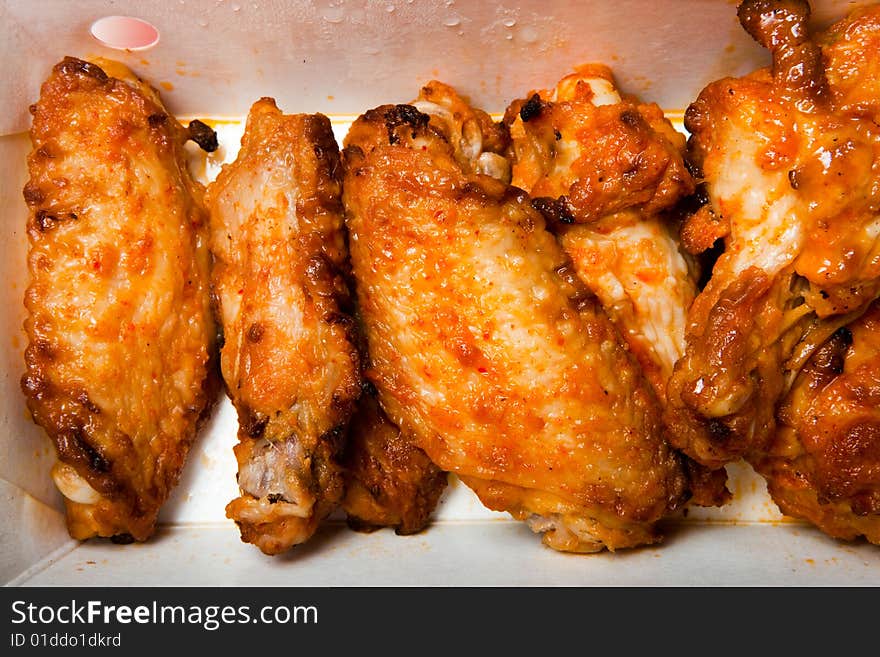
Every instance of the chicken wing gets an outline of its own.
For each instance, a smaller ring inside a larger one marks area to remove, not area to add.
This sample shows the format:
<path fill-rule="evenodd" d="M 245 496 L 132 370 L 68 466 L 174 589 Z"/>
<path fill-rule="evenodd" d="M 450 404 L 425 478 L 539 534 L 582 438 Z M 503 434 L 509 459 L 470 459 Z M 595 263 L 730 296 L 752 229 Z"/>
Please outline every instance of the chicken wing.
<path fill-rule="evenodd" d="M 512 137 L 513 184 L 532 194 L 534 207 L 542 211 L 574 264 L 577 274 L 599 299 L 627 341 L 660 398 L 665 398 L 665 388 L 673 367 L 683 351 L 685 315 L 697 292 L 693 267 L 680 251 L 673 229 L 657 214 L 694 191 L 694 183 L 683 162 L 684 136 L 676 132 L 657 105 L 640 105 L 631 99 L 624 100 L 615 87 L 609 68 L 590 64 L 563 78 L 553 91 L 534 92 L 528 100 L 514 101 L 504 115 Z"/>
<path fill-rule="evenodd" d="M 393 424 L 376 402 L 372 394 L 364 396 L 353 422 L 346 460 L 348 481 L 344 505 L 351 527 L 368 531 L 383 526 L 394 526 L 400 534 L 414 533 L 424 528 L 446 485 L 446 477 L 399 427 Z M 453 149 L 456 160 L 464 172 L 490 175 L 506 182 L 510 182 L 510 166 L 503 154 L 509 143 L 507 132 L 486 113 L 473 107 L 450 86 L 438 81 L 431 81 L 423 87 L 412 105 L 430 117 L 429 122 L 446 137 Z"/>
<path fill-rule="evenodd" d="M 344 151 L 344 201 L 360 310 L 364 321 L 370 357 L 368 376 L 377 388 L 382 408 L 442 469 L 457 473 L 490 508 L 507 511 L 543 534 L 545 543 L 557 549 L 580 552 L 619 548 L 654 542 L 659 538 L 653 523 L 682 501 L 686 484 L 678 456 L 664 442 L 655 398 L 617 338 L 616 330 L 572 272 L 567 259 L 524 193 L 488 176 L 465 173 L 447 136 L 411 105 L 384 106 L 368 111 L 351 126 Z"/>
<path fill-rule="evenodd" d="M 695 184 L 684 163 L 685 137 L 676 131 L 656 104 L 641 104 L 632 98 L 623 98 L 617 90 L 610 69 L 601 65 L 586 65 L 561 80 L 553 90 L 536 92 L 511 104 L 504 116 L 511 133 L 512 183 L 533 195 L 532 205 L 542 212 L 569 258 L 579 278 L 595 294 L 625 340 L 662 403 L 666 398 L 666 388 L 675 363 L 684 352 L 686 313 L 696 295 L 696 266 L 680 249 L 676 225 L 662 214 L 695 190 Z M 718 505 L 727 499 L 723 473 L 712 474 L 689 462 L 695 504 Z"/>
<path fill-rule="evenodd" d="M 283 115 L 271 99 L 261 99 L 251 109 L 237 160 L 224 167 L 207 192 L 211 229 L 211 249 L 215 259 L 212 280 L 224 336 L 220 362 L 224 380 L 239 417 L 239 442 L 235 449 L 241 495 L 227 506 L 227 515 L 238 523 L 243 541 L 253 543 L 266 554 L 277 554 L 309 539 L 323 519 L 338 506 L 343 494 L 343 473 L 338 461 L 347 423 L 360 390 L 358 354 L 352 340 L 348 289 L 345 278 L 346 250 L 340 194 L 339 152 L 328 119 L 321 115 Z"/>
<path fill-rule="evenodd" d="M 160 507 L 177 481 L 201 419 L 206 416 L 217 389 L 214 357 L 216 330 L 210 308 L 207 222 L 201 187 L 188 175 L 183 146 L 188 133 L 164 108 L 156 92 L 117 62 L 92 63 L 69 57 L 54 67 L 32 109 L 30 177 L 23 194 L 30 209 L 28 262 L 32 280 L 25 297 L 29 343 L 25 355 L 27 370 L 21 381 L 32 416 L 55 443 L 59 460 L 51 474 L 65 498 L 69 531 L 72 537 L 110 536 L 121 542 L 146 539 L 152 534 Z"/>
<path fill-rule="evenodd" d="M 715 468 L 742 455 L 762 452 L 775 429 L 775 407 L 791 378 L 792 364 L 787 362 L 801 338 L 821 318 L 859 315 L 880 291 L 880 132 L 871 117 L 878 103 L 862 90 L 876 68 L 873 56 L 852 57 L 852 51 L 875 44 L 877 8 L 831 30 L 821 49 L 807 34 L 809 6 L 800 0 L 749 0 L 738 8 L 742 25 L 773 54 L 773 66 L 739 79 L 724 79 L 710 84 L 686 113 L 686 126 L 691 131 L 690 153 L 705 178 L 709 202 L 688 224 L 688 243 L 697 249 L 723 237 L 724 250 L 689 314 L 686 353 L 678 363 L 669 388 L 671 426 L 676 444 L 698 461 Z"/>
<path fill-rule="evenodd" d="M 862 535 L 875 544 L 880 544 L 880 302 L 875 302 L 867 313 L 847 326 L 839 327 L 813 352 L 778 410 L 779 427 L 764 452 L 751 458 L 754 467 L 767 479 L 769 492 L 783 513 L 810 521 L 832 536 L 849 540 Z"/>
<path fill-rule="evenodd" d="M 393 423 L 387 417 L 379 406 L 373 389 L 361 397 L 357 410 L 351 421 L 345 462 L 347 479 L 343 506 L 348 516 L 349 526 L 360 531 L 371 531 L 380 527 L 394 527 L 399 535 L 415 534 L 426 527 L 446 485 L 446 473 L 436 466 L 420 448 Z"/>

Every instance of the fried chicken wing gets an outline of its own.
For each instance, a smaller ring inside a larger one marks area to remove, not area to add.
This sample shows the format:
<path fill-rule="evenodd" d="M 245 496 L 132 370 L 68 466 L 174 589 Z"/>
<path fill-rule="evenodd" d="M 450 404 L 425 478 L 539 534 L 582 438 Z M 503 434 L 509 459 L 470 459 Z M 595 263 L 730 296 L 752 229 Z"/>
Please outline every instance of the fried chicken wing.
<path fill-rule="evenodd" d="M 504 121 L 511 130 L 514 184 L 528 190 L 538 206 L 551 210 L 561 223 L 587 223 L 626 209 L 638 209 L 649 215 L 670 207 L 683 196 L 693 191 L 694 183 L 685 166 L 682 155 L 684 139 L 671 125 L 656 104 L 642 104 L 631 98 L 622 98 L 615 86 L 610 69 L 603 65 L 593 64 L 579 67 L 576 72 L 562 79 L 553 90 L 535 92 L 526 100 L 514 101 L 506 111 Z"/>
<path fill-rule="evenodd" d="M 446 476 L 405 433 L 390 420 L 370 395 L 365 395 L 353 422 L 346 460 L 348 482 L 343 506 L 348 514 L 349 525 L 360 530 L 371 530 L 384 526 L 394 526 L 399 534 L 415 533 L 425 527 L 446 485 Z M 438 81 L 429 81 L 411 105 L 430 117 L 429 123 L 446 137 L 453 150 L 456 161 L 465 172 L 489 175 L 505 182 L 510 182 L 510 166 L 503 154 L 509 143 L 507 131 L 486 113 L 472 106 L 450 86 Z"/>
<path fill-rule="evenodd" d="M 367 393 L 362 396 L 351 422 L 345 462 L 347 481 L 343 507 L 347 514 L 349 526 L 360 531 L 371 531 L 380 527 L 393 527 L 401 535 L 417 533 L 426 527 L 446 485 L 446 474 L 431 461 L 426 454 L 385 415 L 373 394 Z"/>
<path fill-rule="evenodd" d="M 724 251 L 713 268 L 712 277 L 689 311 L 686 354 L 677 364 L 669 389 L 671 408 L 670 421 L 677 446 L 702 463 L 716 468 L 743 455 L 762 452 L 775 429 L 775 408 L 791 377 L 792 363 L 786 363 L 806 331 L 822 318 L 860 314 L 880 290 L 880 132 L 870 116 L 876 103 L 860 90 L 876 68 L 873 56 L 853 57 L 852 51 L 874 44 L 877 8 L 832 29 L 820 47 L 806 32 L 810 6 L 800 1 L 749 0 L 739 7 L 742 25 L 773 54 L 773 66 L 739 79 L 728 78 L 710 84 L 686 113 L 686 126 L 691 131 L 690 153 L 705 178 L 709 202 L 686 231 L 693 237 L 705 229 L 711 238 L 687 240 L 690 245 L 704 246 L 717 237 L 724 238 Z"/>
<path fill-rule="evenodd" d="M 383 410 L 443 469 L 458 474 L 490 508 L 507 511 L 544 535 L 545 544 L 573 552 L 620 548 L 658 541 L 654 522 L 682 502 L 685 485 L 681 462 L 664 441 L 656 399 L 622 346 L 612 324 L 571 271 L 571 265 L 524 193 L 488 176 L 466 173 L 447 135 L 423 113 L 408 105 L 388 105 L 366 112 L 351 126 L 344 151 L 344 201 L 360 310 L 364 321 L 370 356 L 369 379 L 375 384 Z"/>
<path fill-rule="evenodd" d="M 871 542 L 880 545 L 880 302 L 875 302 L 867 313 L 849 325 L 839 327 L 815 350 L 794 381 L 778 412 L 779 427 L 764 452 L 752 457 L 753 466 L 767 479 L 769 492 L 783 513 L 810 521 L 832 536 L 849 540 L 863 535 Z"/>
<path fill-rule="evenodd" d="M 666 398 L 666 388 L 674 365 L 683 353 L 686 313 L 696 295 L 696 268 L 679 247 L 677 227 L 661 213 L 694 191 L 694 182 L 684 163 L 685 137 L 676 131 L 655 104 L 642 104 L 617 92 L 610 69 L 601 65 L 587 65 L 562 79 L 553 90 L 532 93 L 527 100 L 514 101 L 504 115 L 510 130 L 513 183 L 535 197 L 531 204 L 543 213 L 582 282 L 594 293 L 621 333 L 662 403 Z M 715 506 L 727 500 L 723 473 L 711 474 L 691 463 L 693 502 Z"/>
<path fill-rule="evenodd" d="M 347 460 L 349 481 L 343 505 L 349 515 L 349 524 L 357 529 L 370 530 L 384 526 L 394 526 L 400 534 L 414 533 L 426 526 L 446 484 L 446 476 L 387 416 L 370 396 L 365 396 L 353 423 Z M 450 86 L 438 81 L 431 81 L 422 87 L 412 105 L 430 117 L 429 122 L 446 136 L 454 151 L 456 161 L 465 172 L 489 175 L 505 182 L 510 182 L 510 166 L 503 153 L 509 142 L 507 131 L 486 113 L 472 106 Z"/>
<path fill-rule="evenodd" d="M 65 498 L 69 531 L 75 539 L 109 535 L 118 541 L 145 540 L 152 534 L 159 510 L 177 481 L 201 419 L 206 415 L 217 390 L 214 357 L 216 330 L 210 309 L 207 222 L 201 187 L 188 174 L 183 147 L 188 132 L 165 110 L 156 92 L 117 62 L 92 63 L 68 57 L 53 68 L 32 111 L 30 177 L 23 194 L 31 212 L 28 224 L 30 285 L 24 300 L 29 314 L 25 326 L 29 338 L 22 387 L 34 419 L 54 441 L 59 459 L 51 474 Z"/>
<path fill-rule="evenodd" d="M 528 100 L 514 101 L 504 116 L 512 137 L 513 184 L 532 194 L 534 206 L 544 213 L 582 280 L 600 300 L 626 340 L 661 399 L 675 363 L 683 352 L 685 315 L 697 292 L 693 267 L 681 253 L 672 227 L 657 214 L 694 191 L 694 182 L 683 161 L 684 136 L 676 132 L 656 104 L 645 105 L 619 95 L 608 67 L 588 64 L 562 79 L 554 90 L 533 93 Z"/>
<path fill-rule="evenodd" d="M 340 193 L 339 152 L 328 119 L 321 115 L 283 115 L 271 99 L 261 99 L 251 109 L 237 160 L 225 166 L 208 190 L 214 269 L 212 279 L 224 335 L 221 359 L 223 378 L 239 418 L 239 444 L 235 447 L 241 496 L 227 505 L 227 515 L 238 523 L 243 541 L 253 543 L 266 554 L 277 554 L 309 539 L 325 517 L 337 507 L 343 495 L 343 473 L 338 462 L 347 423 L 360 390 L 358 354 L 353 343 L 348 291 L 345 278 L 346 250 Z"/>

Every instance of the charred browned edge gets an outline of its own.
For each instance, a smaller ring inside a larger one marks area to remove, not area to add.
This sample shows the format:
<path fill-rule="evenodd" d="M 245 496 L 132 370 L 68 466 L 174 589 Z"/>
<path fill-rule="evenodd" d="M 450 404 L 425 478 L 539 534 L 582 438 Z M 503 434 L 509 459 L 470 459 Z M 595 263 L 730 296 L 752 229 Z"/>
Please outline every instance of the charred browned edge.
<path fill-rule="evenodd" d="M 322 114 L 312 114 L 305 117 L 305 130 L 307 139 L 313 144 L 313 150 L 319 170 L 325 176 L 341 184 L 342 176 L 340 156 L 338 145 L 332 131 L 332 127 L 329 118 Z M 341 200 L 337 195 L 332 200 L 335 208 L 342 209 Z"/>
<path fill-rule="evenodd" d="M 416 129 L 424 128 L 428 125 L 430 117 L 426 114 L 421 112 L 411 105 L 405 104 L 397 104 L 383 114 L 383 118 L 386 126 L 390 133 L 395 128 L 401 125 L 407 125 Z"/>
<path fill-rule="evenodd" d="M 28 230 L 41 234 L 49 232 L 62 225 L 77 221 L 81 213 L 79 207 L 69 208 L 54 207 L 50 210 L 42 207 L 47 201 L 47 193 L 31 178 L 24 186 L 22 192 L 23 197 L 30 210 L 28 222 Z M 45 145 L 38 146 L 34 143 L 35 149 L 31 153 L 31 158 L 50 158 L 54 157 Z M 32 238 L 37 239 L 33 233 Z"/>
<path fill-rule="evenodd" d="M 212 128 L 203 122 L 196 119 L 189 123 L 187 129 L 187 137 L 194 142 L 203 150 L 210 153 L 216 151 L 219 146 L 217 134 Z M 152 121 L 153 117 L 152 115 L 150 124 L 153 125 Z"/>
<path fill-rule="evenodd" d="M 101 67 L 90 62 L 74 57 L 66 56 L 61 62 L 55 65 L 54 70 L 57 74 L 64 76 L 81 76 L 95 81 L 101 84 L 106 84 L 112 80 Z"/>
<path fill-rule="evenodd" d="M 412 105 L 403 104 L 385 105 L 369 110 L 362 115 L 359 120 L 365 122 L 384 126 L 387 133 L 388 143 L 393 145 L 400 143 L 400 136 L 397 132 L 399 128 L 404 127 L 411 130 L 410 138 L 414 139 L 427 133 L 430 117 L 426 114 L 421 112 Z"/>
<path fill-rule="evenodd" d="M 336 214 L 341 218 L 340 228 L 343 232 L 343 256 L 341 260 L 332 258 L 326 253 L 309 261 L 306 272 L 307 276 L 314 285 L 322 278 L 331 280 L 336 310 L 330 310 L 323 315 L 322 321 L 341 330 L 349 347 L 349 354 L 355 375 L 355 381 L 344 383 L 342 387 L 333 393 L 332 402 L 334 410 L 347 422 L 353 412 L 360 390 L 362 355 L 358 347 L 358 337 L 354 320 L 355 306 L 354 288 L 355 282 L 350 261 L 349 237 L 344 219 L 345 211 L 341 193 L 343 182 L 343 165 L 341 155 L 329 119 L 320 113 L 308 116 L 306 127 L 307 133 L 312 142 L 320 180 L 326 179 L 334 181 L 333 192 L 321 195 L 321 209 Z M 334 458 L 340 454 L 336 448 L 333 452 Z"/>
<path fill-rule="evenodd" d="M 708 125 L 710 105 L 705 96 L 705 89 L 695 101 L 689 104 L 685 111 L 683 122 L 685 128 L 689 134 L 687 141 L 687 156 L 684 163 L 695 179 L 700 180 L 704 178 L 703 167 L 705 156 L 697 135 Z"/>
<path fill-rule="evenodd" d="M 304 116 L 304 127 L 306 138 L 312 145 L 318 180 L 333 180 L 332 186 L 319 185 L 318 193 L 320 210 L 337 215 L 344 219 L 344 206 L 341 192 L 343 181 L 343 162 L 332 128 L 329 118 L 319 113 Z M 338 282 L 331 287 L 336 291 L 335 301 L 342 314 L 350 316 L 353 312 L 353 298 L 352 294 L 354 282 L 349 259 L 349 240 L 344 220 L 340 223 L 344 241 L 344 257 L 340 260 L 332 258 L 329 253 L 324 252 L 321 261 L 314 258 L 309 261 L 306 274 L 313 283 L 321 279 L 332 280 L 339 276 Z M 334 324 L 334 318 L 338 313 L 328 313 L 324 320 Z M 346 323 L 346 336 L 349 342 L 353 342 L 353 337 Z"/>
<path fill-rule="evenodd" d="M 432 515 L 442 495 L 448 484 L 448 477 L 447 473 L 430 460 L 428 456 L 419 448 L 411 442 L 413 448 L 421 454 L 428 465 L 428 469 L 419 480 L 411 506 L 402 514 L 401 523 L 394 528 L 397 535 L 411 535 L 421 532 L 430 523 Z"/>
<path fill-rule="evenodd" d="M 141 495 L 127 482 L 127 478 L 116 476 L 117 466 L 125 468 L 125 463 L 116 463 L 106 455 L 98 442 L 91 439 L 92 426 L 102 413 L 101 408 L 91 399 L 86 390 L 54 386 L 42 373 L 45 366 L 52 362 L 51 348 L 38 339 L 25 350 L 26 373 L 21 378 L 20 385 L 33 418 L 45 431 L 54 444 L 59 461 L 73 467 L 99 494 L 126 509 L 133 519 L 143 518 L 156 511 L 163 500 Z M 202 384 L 203 401 L 187 410 L 198 415 L 195 429 L 183 438 L 187 452 L 200 427 L 209 416 L 220 386 L 219 361 L 214 350 L 210 350 L 205 379 Z M 171 475 L 170 486 L 175 485 L 183 467 Z M 77 404 L 66 404 L 63 411 L 55 409 L 64 400 Z M 131 542 L 136 538 L 126 534 L 121 536 L 123 542 Z M 136 530 L 137 540 L 144 540 L 147 536 Z M 130 442 L 129 436 L 119 435 L 116 439 Z"/>
<path fill-rule="evenodd" d="M 75 221 L 79 218 L 77 212 L 50 212 L 44 209 L 40 209 L 33 213 L 33 219 L 31 226 L 40 232 L 48 232 L 57 226 L 65 222 Z"/>
<path fill-rule="evenodd" d="M 50 362 L 53 358 L 37 343 L 28 346 L 25 352 L 26 370 L 20 381 L 20 387 L 27 400 L 27 405 L 34 419 L 46 432 L 55 445 L 59 460 L 75 468 L 78 473 L 86 478 L 90 485 L 101 494 L 112 498 L 129 499 L 134 498 L 134 492 L 113 476 L 113 464 L 103 453 L 99 445 L 90 439 L 90 427 L 93 417 L 100 415 L 101 411 L 84 390 L 76 391 L 56 388 L 43 374 L 43 365 Z M 64 412 L 52 412 L 53 405 L 60 399 L 75 401 L 77 405 Z"/>
<path fill-rule="evenodd" d="M 538 94 L 534 93 L 528 100 L 523 103 L 519 110 L 519 116 L 523 122 L 528 122 L 533 119 L 540 116 L 547 104 L 543 102 Z"/>
<path fill-rule="evenodd" d="M 690 132 L 687 142 L 687 150 L 684 160 L 684 164 L 696 183 L 693 193 L 679 200 L 669 213 L 669 218 L 679 226 L 678 233 L 681 244 L 685 250 L 698 258 L 700 276 L 697 282 L 698 291 L 702 291 L 708 283 L 715 264 L 725 249 L 725 238 L 730 232 L 729 219 L 716 214 L 710 200 L 708 186 L 704 176 L 703 167 L 705 156 L 704 145 L 699 138 L 699 133 L 708 127 L 710 106 L 702 93 L 696 101 L 688 106 L 684 121 L 686 129 Z"/>
<path fill-rule="evenodd" d="M 344 495 L 344 470 L 340 461 L 348 430 L 348 424 L 353 406 L 353 400 L 349 409 L 338 424 L 320 436 L 316 446 L 311 455 L 310 466 L 310 478 L 317 505 L 314 516 L 319 519 L 323 519 L 338 506 Z"/>
<path fill-rule="evenodd" d="M 548 225 L 551 229 L 561 224 L 573 224 L 575 221 L 574 209 L 567 196 L 563 195 L 557 198 L 547 197 L 538 197 L 531 200 L 532 207 L 543 215 Z"/>
<path fill-rule="evenodd" d="M 156 128 L 160 127 L 165 124 L 168 119 L 168 115 L 162 112 L 159 112 L 151 114 L 147 117 L 148 125 L 152 128 Z"/>

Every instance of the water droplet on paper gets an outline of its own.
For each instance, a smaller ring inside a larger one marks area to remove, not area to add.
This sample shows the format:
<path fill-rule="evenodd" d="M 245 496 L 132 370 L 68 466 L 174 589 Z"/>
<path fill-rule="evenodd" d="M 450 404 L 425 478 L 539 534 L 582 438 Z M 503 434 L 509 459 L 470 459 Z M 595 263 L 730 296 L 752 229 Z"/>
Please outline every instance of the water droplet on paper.
<path fill-rule="evenodd" d="M 329 23 L 339 23 L 343 21 L 345 16 L 345 7 L 339 4 L 331 4 L 325 8 L 322 14 L 324 20 Z"/>
<path fill-rule="evenodd" d="M 461 22 L 460 16 L 453 14 L 443 20 L 443 25 L 450 27 L 457 27 Z"/>
<path fill-rule="evenodd" d="M 391 4 L 387 4 L 385 7 L 385 11 L 388 13 L 394 13 L 396 9 L 395 5 Z"/>
<path fill-rule="evenodd" d="M 522 40 L 526 43 L 533 43 L 539 40 L 540 36 L 539 32 L 535 27 L 529 26 L 524 26 L 520 31 L 519 35 Z"/>
<path fill-rule="evenodd" d="M 323 13 L 323 18 L 326 22 L 335 24 L 343 21 L 344 17 L 344 12 L 340 9 L 328 9 Z"/>
<path fill-rule="evenodd" d="M 505 35 L 505 37 L 506 40 L 511 40 L 513 39 L 513 35 L 512 34 L 509 34 Z"/>
<path fill-rule="evenodd" d="M 502 23 L 505 27 L 510 28 L 514 27 L 516 24 L 516 19 L 514 18 L 506 18 L 504 19 L 503 19 Z"/>
<path fill-rule="evenodd" d="M 238 12 L 241 10 L 241 6 L 237 4 L 233 4 L 235 5 L 232 5 L 232 11 L 234 12 Z"/>
<path fill-rule="evenodd" d="M 198 25 L 204 28 L 208 27 L 209 24 L 207 20 L 203 19 L 201 19 L 197 21 Z"/>

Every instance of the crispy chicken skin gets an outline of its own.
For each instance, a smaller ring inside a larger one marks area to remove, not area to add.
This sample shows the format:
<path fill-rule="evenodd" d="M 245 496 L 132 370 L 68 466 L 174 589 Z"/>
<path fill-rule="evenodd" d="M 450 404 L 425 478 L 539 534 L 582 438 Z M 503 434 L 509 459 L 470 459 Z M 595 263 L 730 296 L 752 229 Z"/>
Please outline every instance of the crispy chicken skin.
<path fill-rule="evenodd" d="M 685 482 L 679 457 L 664 442 L 656 401 L 620 342 L 616 330 L 572 271 L 569 262 L 524 193 L 488 176 L 465 173 L 444 133 L 429 123 L 430 117 L 407 105 L 386 105 L 367 112 L 354 123 L 346 139 L 344 153 L 344 199 L 354 275 L 371 358 L 368 377 L 376 385 L 383 410 L 443 469 L 458 474 L 490 508 L 507 511 L 544 534 L 544 542 L 557 549 L 583 552 L 634 546 L 659 540 L 653 523 L 683 501 Z"/>
<path fill-rule="evenodd" d="M 757 470 L 767 479 L 769 492 L 784 513 L 810 521 L 831 536 L 850 540 L 863 534 L 871 543 L 880 544 L 880 302 L 875 302 L 867 313 L 847 326 L 839 327 L 816 349 L 799 373 L 778 412 L 779 427 L 765 451 L 751 459 Z"/>
<path fill-rule="evenodd" d="M 373 394 L 364 395 L 352 423 L 351 436 L 347 449 L 346 463 L 347 485 L 343 505 L 348 515 L 349 526 L 359 530 L 370 531 L 383 526 L 393 526 L 399 534 L 416 533 L 425 527 L 446 485 L 446 476 L 405 433 L 390 420 L 373 397 L 375 390 L 368 384 Z M 445 136 L 453 150 L 456 161 L 464 172 L 490 175 L 506 182 L 510 182 L 510 166 L 503 154 L 509 142 L 506 129 L 493 121 L 488 114 L 474 107 L 450 86 L 438 81 L 431 81 L 422 87 L 412 105 L 429 116 L 430 125 Z M 367 351 L 364 343 L 362 354 Z"/>
<path fill-rule="evenodd" d="M 343 507 L 347 514 L 349 526 L 359 531 L 370 531 L 382 527 L 393 527 L 400 536 L 417 533 L 426 527 L 446 485 L 446 473 L 439 469 L 415 443 L 387 418 L 377 402 L 374 388 L 371 393 L 363 394 L 351 422 L 345 460 L 347 482 Z"/>
<path fill-rule="evenodd" d="M 686 313 L 696 295 L 696 267 L 679 247 L 678 227 L 661 213 L 694 191 L 695 183 L 684 163 L 685 141 L 655 104 L 644 104 L 618 93 L 610 69 L 596 64 L 578 67 L 576 72 L 563 78 L 554 89 L 530 93 L 528 99 L 514 101 L 504 115 L 511 134 L 512 184 L 529 192 L 568 256 L 579 278 L 595 294 L 625 340 L 662 403 L 666 398 L 666 387 L 676 361 L 683 355 Z M 712 474 L 689 462 L 695 504 L 718 505 L 727 500 L 723 472 Z"/>
<path fill-rule="evenodd" d="M 561 223 L 587 223 L 626 209 L 636 209 L 652 214 L 672 206 L 683 196 L 693 191 L 694 182 L 687 170 L 682 156 L 684 137 L 675 131 L 656 104 L 639 103 L 636 99 L 622 96 L 616 89 L 610 69 L 600 63 L 577 67 L 575 74 L 564 77 L 553 90 L 535 92 L 527 99 L 514 101 L 505 112 L 504 123 L 510 127 L 512 144 L 513 184 L 529 191 L 536 204 L 550 210 Z"/>
<path fill-rule="evenodd" d="M 880 124 L 880 59 L 877 55 L 880 50 L 880 6 L 874 4 L 854 12 L 847 18 L 833 25 L 818 38 L 825 66 L 825 73 L 833 105 L 839 113 L 850 116 L 870 118 L 874 123 Z"/>
<path fill-rule="evenodd" d="M 201 419 L 205 417 L 217 390 L 214 357 L 216 330 L 210 308 L 207 222 L 202 189 L 188 174 L 183 147 L 188 133 L 164 108 L 155 92 L 116 62 L 91 63 L 68 57 L 53 68 L 32 111 L 30 178 L 23 192 L 31 213 L 28 224 L 30 285 L 25 297 L 29 343 L 25 355 L 27 370 L 21 381 L 32 416 L 55 443 L 59 460 L 52 474 L 65 499 L 69 532 L 76 539 L 107 535 L 121 542 L 147 539 L 153 532 L 159 510 L 177 481 Z"/>
<path fill-rule="evenodd" d="M 775 429 L 775 407 L 792 375 L 793 364 L 787 362 L 804 333 L 819 320 L 836 316 L 853 317 L 862 312 L 880 290 L 880 215 L 880 132 L 871 117 L 877 101 L 861 90 L 877 69 L 873 56 L 852 57 L 852 53 L 876 43 L 877 7 L 831 29 L 827 36 L 815 43 L 806 32 L 810 8 L 804 1 L 753 1 L 743 2 L 738 11 L 743 26 L 773 53 L 773 66 L 739 79 L 728 78 L 710 84 L 686 113 L 686 125 L 692 134 L 689 152 L 705 178 L 709 202 L 685 230 L 689 246 L 699 248 L 722 236 L 725 248 L 689 314 L 686 353 L 678 363 L 668 390 L 675 443 L 700 462 L 715 468 L 742 455 L 762 452 Z M 710 237 L 697 238 L 704 229 Z"/>
<path fill-rule="evenodd" d="M 240 526 L 242 540 L 257 545 L 265 554 L 277 554 L 312 537 L 320 522 L 339 504 L 343 493 L 343 473 L 338 463 L 347 424 L 360 390 L 358 354 L 351 337 L 350 301 L 345 278 L 346 250 L 340 193 L 339 153 L 328 119 L 322 115 L 283 115 L 272 100 L 263 98 L 251 107 L 237 160 L 224 167 L 207 192 L 211 226 L 211 249 L 215 259 L 212 282 L 224 336 L 221 358 L 222 377 L 239 417 L 239 442 L 235 449 L 241 495 L 227 506 L 227 515 Z"/>
<path fill-rule="evenodd" d="M 590 64 L 563 78 L 553 90 L 532 93 L 529 100 L 514 101 L 504 116 L 512 137 L 513 184 L 532 194 L 534 207 L 542 211 L 583 281 L 600 300 L 628 343 L 661 399 L 675 363 L 683 352 L 685 315 L 697 292 L 691 265 L 680 252 L 674 229 L 657 214 L 694 191 L 694 181 L 684 165 L 684 136 L 676 132 L 657 106 L 641 104 L 619 95 L 608 67 Z"/>

